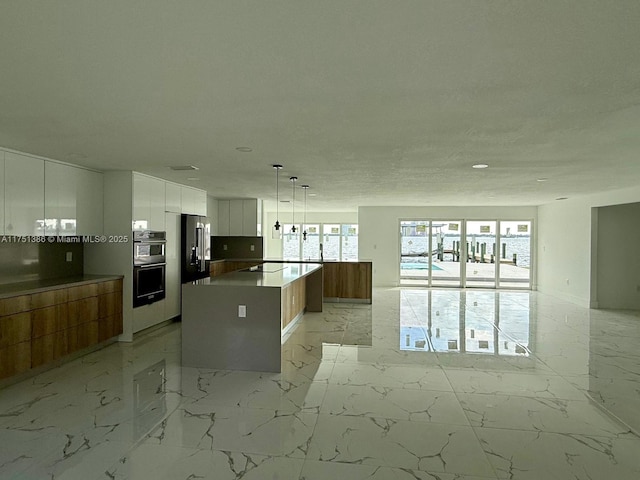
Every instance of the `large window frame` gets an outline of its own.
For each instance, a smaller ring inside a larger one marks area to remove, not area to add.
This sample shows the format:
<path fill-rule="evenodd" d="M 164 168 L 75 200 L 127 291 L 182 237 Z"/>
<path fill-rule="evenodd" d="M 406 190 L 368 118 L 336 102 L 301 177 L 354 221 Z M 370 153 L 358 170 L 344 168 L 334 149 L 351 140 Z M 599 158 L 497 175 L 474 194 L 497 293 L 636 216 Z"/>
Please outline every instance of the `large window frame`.
<path fill-rule="evenodd" d="M 283 233 L 282 256 L 283 260 L 319 260 L 320 256 L 320 250 L 318 250 L 316 257 L 307 256 L 303 258 L 303 237 L 302 233 L 305 227 L 317 227 L 320 238 L 320 242 L 323 246 L 323 260 L 353 261 L 358 259 L 358 243 L 359 227 L 357 223 L 317 222 L 304 224 L 296 223 L 296 230 L 295 234 L 291 233 L 291 229 L 294 224 L 288 223 L 283 225 Z M 287 252 L 287 242 L 291 242 L 295 238 L 297 241 L 297 255 Z M 336 237 L 334 241 L 337 242 L 336 248 L 327 248 L 327 238 L 332 236 Z M 337 257 L 330 252 L 337 250 Z"/>

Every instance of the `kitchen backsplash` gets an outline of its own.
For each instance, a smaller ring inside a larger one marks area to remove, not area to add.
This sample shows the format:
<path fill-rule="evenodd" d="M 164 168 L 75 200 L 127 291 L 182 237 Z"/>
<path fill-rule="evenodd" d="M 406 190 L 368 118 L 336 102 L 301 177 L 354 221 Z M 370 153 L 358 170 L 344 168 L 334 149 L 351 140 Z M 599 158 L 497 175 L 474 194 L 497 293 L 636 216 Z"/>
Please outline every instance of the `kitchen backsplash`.
<path fill-rule="evenodd" d="M 83 274 L 83 243 L 58 243 L 12 242 L 9 237 L 0 237 L 0 284 L 13 283 L 34 280 L 41 280 L 54 278 L 75 276 Z M 69 256 L 72 261 L 66 261 Z"/>
<path fill-rule="evenodd" d="M 233 236 L 211 236 L 211 259 L 263 259 L 263 237 Z"/>

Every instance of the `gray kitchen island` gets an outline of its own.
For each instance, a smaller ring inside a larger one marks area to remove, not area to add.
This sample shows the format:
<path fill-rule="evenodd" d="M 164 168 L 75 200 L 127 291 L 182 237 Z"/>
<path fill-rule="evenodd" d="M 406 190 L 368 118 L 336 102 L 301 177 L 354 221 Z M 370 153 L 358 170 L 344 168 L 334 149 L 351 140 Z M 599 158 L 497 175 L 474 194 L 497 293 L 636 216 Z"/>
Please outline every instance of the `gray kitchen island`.
<path fill-rule="evenodd" d="M 182 362 L 184 366 L 229 370 L 248 370 L 274 372 L 281 372 L 281 355 L 282 333 L 287 330 L 307 311 L 322 311 L 323 287 L 323 272 L 321 264 L 299 263 L 288 264 L 267 262 L 259 266 L 196 281 L 182 285 Z"/>

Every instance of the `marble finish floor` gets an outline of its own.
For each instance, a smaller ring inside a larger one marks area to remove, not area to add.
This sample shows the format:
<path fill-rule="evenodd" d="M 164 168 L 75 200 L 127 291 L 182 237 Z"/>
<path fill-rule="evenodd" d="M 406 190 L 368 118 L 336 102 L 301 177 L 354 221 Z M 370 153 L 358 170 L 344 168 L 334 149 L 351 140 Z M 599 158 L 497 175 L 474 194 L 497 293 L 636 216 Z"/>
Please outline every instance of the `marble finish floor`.
<path fill-rule="evenodd" d="M 613 312 L 590 310 L 534 292 L 394 288 L 374 290 L 374 304 L 325 304 L 323 313 L 307 313 L 283 343 L 282 374 L 188 368 L 181 365 L 180 323 L 137 337 L 133 343 L 112 345 L 0 391 L 0 479 L 180 479 L 309 480 L 342 479 L 365 480 L 597 479 L 638 480 L 640 472 L 640 390 L 640 315 L 636 312 Z"/>

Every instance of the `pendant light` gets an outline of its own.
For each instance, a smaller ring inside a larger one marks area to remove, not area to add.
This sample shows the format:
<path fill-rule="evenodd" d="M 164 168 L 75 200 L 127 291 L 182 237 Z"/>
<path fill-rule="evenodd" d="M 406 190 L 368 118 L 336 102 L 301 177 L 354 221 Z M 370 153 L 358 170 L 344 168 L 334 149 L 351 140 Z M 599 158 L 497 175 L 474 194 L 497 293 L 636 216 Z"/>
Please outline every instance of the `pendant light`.
<path fill-rule="evenodd" d="M 279 172 L 284 166 L 277 164 L 272 165 L 276 172 L 276 221 L 273 227 L 272 234 L 272 239 L 280 239 L 281 235 L 280 224 L 278 219 L 279 213 Z"/>
<path fill-rule="evenodd" d="M 306 227 L 307 219 L 306 221 L 307 205 L 307 190 L 309 189 L 309 185 L 304 184 L 306 185 L 301 185 L 301 188 L 304 189 L 304 205 L 303 226 L 303 231 L 302 233 L 303 237 L 303 241 L 307 241 L 307 232 Z"/>
<path fill-rule="evenodd" d="M 291 229 L 291 233 L 296 233 L 297 229 L 296 230 L 295 219 L 295 183 L 299 177 L 293 176 L 289 178 L 292 183 L 292 223 L 293 225 Z"/>

